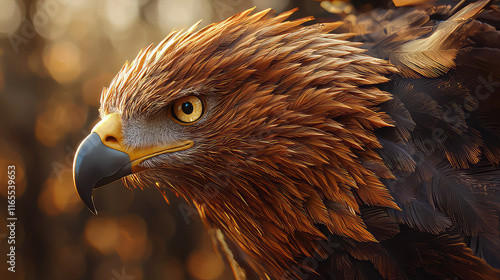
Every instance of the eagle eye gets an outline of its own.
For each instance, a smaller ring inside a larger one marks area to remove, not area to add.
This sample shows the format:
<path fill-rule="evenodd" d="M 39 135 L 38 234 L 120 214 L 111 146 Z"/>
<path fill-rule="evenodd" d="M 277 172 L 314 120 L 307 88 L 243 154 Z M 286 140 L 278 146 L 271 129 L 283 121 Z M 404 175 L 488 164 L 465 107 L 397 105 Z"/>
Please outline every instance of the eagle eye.
<path fill-rule="evenodd" d="M 180 98 L 173 102 L 171 110 L 171 116 L 177 121 L 184 125 L 193 123 L 200 119 L 204 112 L 204 104 L 202 100 L 197 96 L 186 96 L 181 98 Z"/>

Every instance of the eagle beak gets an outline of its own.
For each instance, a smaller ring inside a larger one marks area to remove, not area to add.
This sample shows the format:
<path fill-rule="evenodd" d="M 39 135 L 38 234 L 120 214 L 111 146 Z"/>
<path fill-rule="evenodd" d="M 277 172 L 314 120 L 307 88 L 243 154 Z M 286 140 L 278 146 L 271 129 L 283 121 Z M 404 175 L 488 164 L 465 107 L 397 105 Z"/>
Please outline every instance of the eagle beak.
<path fill-rule="evenodd" d="M 117 113 L 106 115 L 93 129 L 90 135 L 85 138 L 80 145 L 76 153 L 73 166 L 73 174 L 75 187 L 80 197 L 92 213 L 97 214 L 94 204 L 92 193 L 94 189 L 99 188 L 118 180 L 128 175 L 147 169 L 138 165 L 145 160 L 164 153 L 169 153 L 184 150 L 193 146 L 193 142 L 188 140 L 172 145 L 157 146 L 146 148 L 129 148 L 124 145 L 121 118 Z"/>

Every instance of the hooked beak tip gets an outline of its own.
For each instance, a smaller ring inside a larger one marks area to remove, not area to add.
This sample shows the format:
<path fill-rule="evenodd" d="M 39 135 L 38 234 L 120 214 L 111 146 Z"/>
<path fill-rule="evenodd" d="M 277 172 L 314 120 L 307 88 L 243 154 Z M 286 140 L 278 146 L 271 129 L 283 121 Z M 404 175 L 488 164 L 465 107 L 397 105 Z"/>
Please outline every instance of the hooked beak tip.
<path fill-rule="evenodd" d="M 97 215 L 97 211 L 95 207 L 94 201 L 93 200 L 93 196 L 92 194 L 83 196 L 79 193 L 81 199 L 90 211 L 95 215 Z"/>
<path fill-rule="evenodd" d="M 75 187 L 81 199 L 87 207 L 93 214 L 97 214 L 93 199 L 93 190 L 100 187 L 104 186 L 132 173 L 130 158 L 126 153 L 108 147 L 103 144 L 98 134 L 94 132 L 89 135 L 80 145 L 76 153 L 73 170 L 74 182 Z"/>

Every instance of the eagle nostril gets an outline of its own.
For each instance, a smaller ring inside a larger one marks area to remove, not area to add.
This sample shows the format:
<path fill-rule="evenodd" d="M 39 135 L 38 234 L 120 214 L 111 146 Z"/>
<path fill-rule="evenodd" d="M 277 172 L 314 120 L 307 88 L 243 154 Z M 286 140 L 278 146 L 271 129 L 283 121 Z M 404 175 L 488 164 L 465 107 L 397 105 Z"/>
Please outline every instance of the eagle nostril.
<path fill-rule="evenodd" d="M 105 140 L 107 143 L 111 143 L 115 144 L 113 143 L 118 143 L 118 141 L 115 137 L 111 136 L 107 136 L 105 139 Z"/>

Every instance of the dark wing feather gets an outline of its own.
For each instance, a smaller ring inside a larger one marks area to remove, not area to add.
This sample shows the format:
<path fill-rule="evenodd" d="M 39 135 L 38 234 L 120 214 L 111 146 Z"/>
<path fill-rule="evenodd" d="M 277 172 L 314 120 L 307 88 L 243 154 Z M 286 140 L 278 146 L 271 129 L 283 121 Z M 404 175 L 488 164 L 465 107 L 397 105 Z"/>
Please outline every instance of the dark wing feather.
<path fill-rule="evenodd" d="M 459 279 L 498 279 L 498 273 L 490 269 L 486 262 L 474 256 L 473 252 L 462 242 L 462 238 L 445 234 L 436 236 L 428 233 L 423 233 L 413 229 L 403 229 L 400 234 L 393 238 L 381 243 L 385 248 L 393 253 L 395 258 L 407 260 L 405 269 L 421 275 L 422 278 L 413 278 L 416 279 L 433 279 L 424 274 L 436 275 L 443 278 L 435 278 L 438 279 L 443 279 L 447 277 L 456 277 Z M 407 248 L 400 244 L 408 244 Z"/>
<path fill-rule="evenodd" d="M 415 170 L 415 161 L 413 160 L 412 153 L 413 151 L 408 148 L 408 146 L 402 143 L 396 143 L 379 137 L 379 141 L 382 146 L 382 148 L 379 153 L 382 158 L 389 168 L 393 170 L 397 170 L 401 171 L 412 172 Z"/>
<path fill-rule="evenodd" d="M 360 209 L 362 218 L 366 225 L 368 230 L 370 231 L 377 240 L 382 241 L 391 238 L 396 235 L 399 231 L 399 225 L 391 218 L 389 216 L 386 211 L 376 208 L 368 207 L 364 207 Z"/>
<path fill-rule="evenodd" d="M 439 209 L 447 214 L 456 225 L 467 235 L 472 236 L 476 236 L 480 234 L 498 234 L 499 219 L 498 214 L 500 210 L 498 203 L 494 201 L 495 198 L 489 195 L 472 192 L 467 186 L 455 178 L 463 177 L 464 175 L 447 168 L 427 166 L 433 174 L 432 179 L 429 183 L 427 191 L 428 192 L 429 200 L 435 208 Z"/>
<path fill-rule="evenodd" d="M 411 131 L 413 131 L 415 127 L 415 123 L 412 118 L 411 115 L 399 98 L 397 96 L 393 96 L 395 97 L 384 104 L 382 109 L 387 112 L 394 122 L 396 131 L 399 138 L 401 138 L 401 142 L 409 140 Z"/>
<path fill-rule="evenodd" d="M 389 210 L 390 215 L 397 221 L 408 225 L 413 228 L 417 228 L 421 231 L 436 234 L 444 233 L 452 224 L 448 216 L 439 211 L 436 211 L 425 198 L 420 197 L 412 200 L 407 204 L 400 205 L 402 211 Z"/>
<path fill-rule="evenodd" d="M 402 232 L 381 242 L 385 252 L 398 260 L 398 267 L 422 279 L 439 279 L 456 276 L 465 279 L 499 279 L 498 271 L 491 269 L 481 258 L 497 268 L 500 258 L 499 195 L 500 191 L 500 98 L 500 11 L 491 1 L 477 1 L 463 1 L 455 7 L 447 6 L 420 9 L 410 8 L 400 8 L 389 11 L 378 10 L 356 17 L 349 17 L 343 29 L 357 34 L 354 39 L 363 42 L 366 49 L 375 56 L 389 60 L 400 70 L 400 74 L 390 77 L 392 81 L 380 88 L 392 93 L 394 98 L 380 106 L 393 120 L 395 127 L 378 129 L 377 135 L 382 147 L 379 153 L 396 178 L 383 180 L 401 210 L 386 210 L 389 218 L 401 224 Z M 369 230 L 379 234 L 381 229 L 367 224 Z M 365 218 L 378 221 L 369 210 Z M 376 172 L 376 168 L 366 163 L 367 168 Z M 388 276 L 387 271 L 383 272 L 377 267 L 383 276 Z M 388 224 L 381 220 L 381 224 L 388 229 Z"/>

